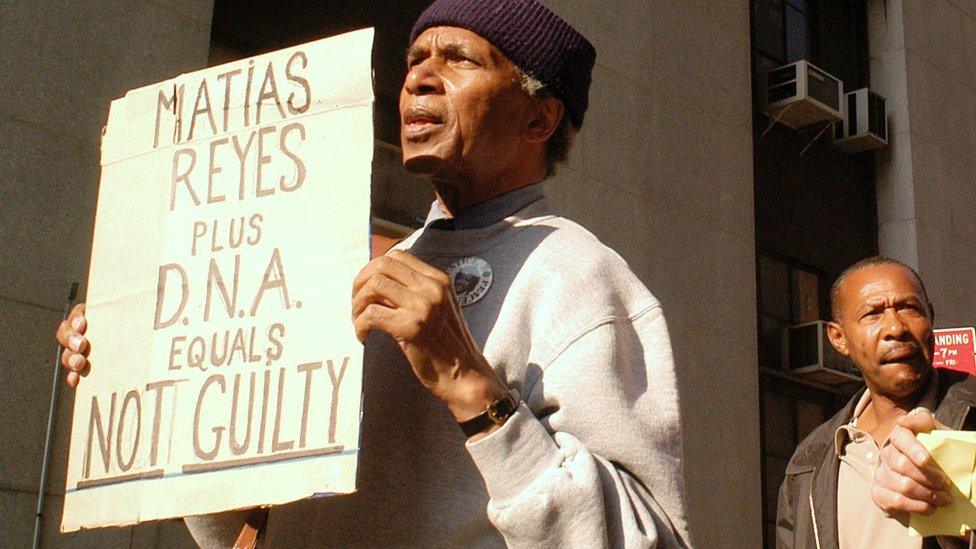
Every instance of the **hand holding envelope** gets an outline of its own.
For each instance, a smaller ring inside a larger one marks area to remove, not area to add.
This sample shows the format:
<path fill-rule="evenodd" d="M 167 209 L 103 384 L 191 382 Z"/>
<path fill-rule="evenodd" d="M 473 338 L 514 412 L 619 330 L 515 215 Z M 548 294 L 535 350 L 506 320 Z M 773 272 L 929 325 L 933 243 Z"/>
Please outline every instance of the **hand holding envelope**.
<path fill-rule="evenodd" d="M 974 468 L 976 468 L 976 432 L 968 431 L 936 430 L 929 433 L 919 433 L 916 438 L 927 449 L 934 461 L 951 478 L 952 484 L 949 491 L 954 503 L 946 507 L 939 508 L 929 516 L 912 514 L 909 521 L 909 534 L 916 537 L 965 535 L 976 526 L 976 496 L 973 492 L 974 478 Z"/>

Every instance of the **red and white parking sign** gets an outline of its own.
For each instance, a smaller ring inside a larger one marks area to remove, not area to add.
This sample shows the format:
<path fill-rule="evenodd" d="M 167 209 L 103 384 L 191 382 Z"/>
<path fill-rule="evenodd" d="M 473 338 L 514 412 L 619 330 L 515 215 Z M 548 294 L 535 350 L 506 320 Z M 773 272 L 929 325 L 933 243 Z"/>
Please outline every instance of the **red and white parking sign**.
<path fill-rule="evenodd" d="M 935 344 L 933 366 L 937 368 L 942 368 L 964 372 L 976 376 L 976 330 L 970 326 L 965 328 L 941 329 L 934 330 Z"/>

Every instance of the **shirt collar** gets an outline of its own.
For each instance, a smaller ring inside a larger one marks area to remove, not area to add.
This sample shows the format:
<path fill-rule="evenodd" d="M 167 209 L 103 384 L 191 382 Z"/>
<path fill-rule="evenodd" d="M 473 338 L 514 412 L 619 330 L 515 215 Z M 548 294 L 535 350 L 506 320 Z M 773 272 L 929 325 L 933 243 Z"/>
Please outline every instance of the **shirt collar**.
<path fill-rule="evenodd" d="M 503 194 L 475 204 L 460 212 L 452 218 L 448 216 L 436 199 L 432 204 L 425 224 L 428 228 L 443 230 L 462 230 L 483 228 L 498 222 L 516 213 L 544 196 L 543 182 L 538 182 Z"/>
<path fill-rule="evenodd" d="M 844 446 L 848 440 L 853 439 L 856 433 L 861 433 L 857 428 L 858 420 L 871 400 L 870 390 L 866 388 L 856 404 L 849 423 L 839 426 L 835 433 L 835 451 L 836 455 L 840 455 Z M 938 377 L 933 369 L 930 375 L 930 380 L 924 394 L 917 404 L 916 408 L 924 408 L 933 412 L 937 404 L 938 386 Z"/>
<path fill-rule="evenodd" d="M 849 422 L 850 426 L 856 427 L 859 418 L 863 413 L 866 408 L 871 401 L 872 397 L 869 389 L 866 388 L 855 406 L 852 416 Z"/>
<path fill-rule="evenodd" d="M 836 456 L 840 456 L 846 444 L 850 440 L 854 440 L 862 432 L 857 429 L 857 421 L 871 400 L 870 390 L 865 388 L 854 408 L 851 418 L 848 422 L 838 427 L 834 435 L 834 447 Z"/>

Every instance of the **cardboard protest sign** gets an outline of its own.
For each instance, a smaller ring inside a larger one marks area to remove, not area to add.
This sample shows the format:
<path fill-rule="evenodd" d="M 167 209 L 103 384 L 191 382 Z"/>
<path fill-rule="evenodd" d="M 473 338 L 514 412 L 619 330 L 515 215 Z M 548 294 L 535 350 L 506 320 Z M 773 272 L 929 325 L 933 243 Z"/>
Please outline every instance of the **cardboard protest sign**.
<path fill-rule="evenodd" d="M 289 502 L 315 494 L 354 492 L 360 417 L 362 351 L 350 319 L 351 281 L 368 260 L 369 195 L 373 137 L 371 66 L 372 28 L 204 70 L 132 91 L 112 103 L 102 146 L 102 172 L 87 298 L 91 371 L 76 391 L 62 531 Z"/>

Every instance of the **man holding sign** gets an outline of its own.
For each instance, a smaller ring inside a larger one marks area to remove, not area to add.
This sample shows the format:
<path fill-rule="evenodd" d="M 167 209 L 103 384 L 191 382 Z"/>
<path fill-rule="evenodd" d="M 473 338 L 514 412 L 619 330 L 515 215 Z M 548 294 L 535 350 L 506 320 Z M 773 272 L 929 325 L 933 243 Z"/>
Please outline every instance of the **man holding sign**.
<path fill-rule="evenodd" d="M 414 25 L 400 102 L 403 163 L 410 171 L 428 176 L 438 195 L 429 224 L 384 256 L 370 261 L 353 283 L 352 314 L 357 336 L 365 343 L 362 435 L 356 494 L 305 500 L 271 509 L 264 535 L 268 545 L 558 546 L 677 546 L 689 544 L 684 502 L 679 411 L 673 362 L 661 306 L 619 257 L 581 227 L 549 212 L 541 184 L 563 160 L 584 117 L 595 51 L 583 36 L 536 0 L 437 0 Z M 188 525 L 201 546 L 229 545 L 237 536 L 248 512 L 186 518 Z M 86 370 L 83 308 L 78 308 L 58 331 L 71 384 Z"/>
<path fill-rule="evenodd" d="M 908 536 L 908 514 L 928 515 L 951 503 L 949 480 L 914 435 L 937 429 L 972 429 L 969 407 L 976 407 L 976 379 L 959 373 L 932 369 L 934 339 L 932 327 L 934 312 L 919 275 L 911 268 L 892 259 L 879 257 L 864 259 L 845 270 L 836 280 L 831 293 L 833 320 L 827 327 L 831 345 L 857 365 L 867 386 L 840 411 L 801 442 L 788 465 L 779 496 L 777 527 L 777 547 L 924 547 L 937 541 Z M 938 539 L 945 544 L 954 544 L 958 539 Z"/>

